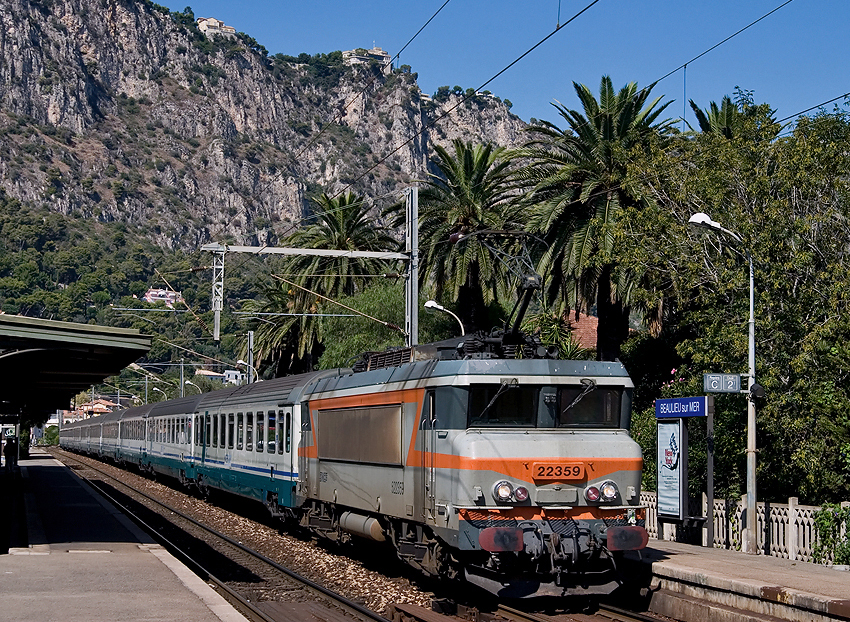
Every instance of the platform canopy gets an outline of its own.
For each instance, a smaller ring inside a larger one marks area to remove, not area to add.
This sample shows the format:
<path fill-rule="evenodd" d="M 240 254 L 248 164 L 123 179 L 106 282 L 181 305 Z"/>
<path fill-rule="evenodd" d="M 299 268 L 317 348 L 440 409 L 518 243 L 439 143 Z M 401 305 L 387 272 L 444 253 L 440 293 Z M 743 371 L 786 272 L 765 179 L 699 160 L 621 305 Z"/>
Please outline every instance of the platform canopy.
<path fill-rule="evenodd" d="M 0 314 L 0 411 L 0 415 L 22 415 L 29 418 L 68 408 L 73 397 L 110 376 L 118 374 L 123 368 L 148 352 L 151 346 L 152 336 L 140 334 L 137 329 L 123 329 Z"/>

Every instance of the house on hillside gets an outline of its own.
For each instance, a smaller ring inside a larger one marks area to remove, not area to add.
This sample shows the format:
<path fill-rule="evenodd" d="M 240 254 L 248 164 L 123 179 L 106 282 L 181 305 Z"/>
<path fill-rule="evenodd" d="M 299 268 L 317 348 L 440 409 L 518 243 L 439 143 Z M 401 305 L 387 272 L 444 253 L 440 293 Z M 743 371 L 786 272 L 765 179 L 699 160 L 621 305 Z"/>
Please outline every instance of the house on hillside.
<path fill-rule="evenodd" d="M 383 67 L 383 72 L 388 75 L 392 70 L 391 58 L 390 54 L 379 47 L 374 47 L 369 50 L 362 48 L 358 48 L 354 50 L 344 51 L 342 53 L 345 64 L 351 66 L 359 64 L 368 64 L 371 62 L 376 62 Z"/>
<path fill-rule="evenodd" d="M 155 288 L 151 288 L 143 295 L 143 300 L 149 303 L 164 302 L 168 308 L 174 308 L 174 305 L 178 303 L 182 303 L 184 300 L 181 292 L 164 289 Z"/>
<path fill-rule="evenodd" d="M 235 28 L 231 26 L 227 26 L 224 22 L 215 18 L 204 18 L 202 17 L 197 19 L 197 26 L 200 31 L 209 38 L 216 34 L 231 38 L 235 38 L 236 34 Z"/>

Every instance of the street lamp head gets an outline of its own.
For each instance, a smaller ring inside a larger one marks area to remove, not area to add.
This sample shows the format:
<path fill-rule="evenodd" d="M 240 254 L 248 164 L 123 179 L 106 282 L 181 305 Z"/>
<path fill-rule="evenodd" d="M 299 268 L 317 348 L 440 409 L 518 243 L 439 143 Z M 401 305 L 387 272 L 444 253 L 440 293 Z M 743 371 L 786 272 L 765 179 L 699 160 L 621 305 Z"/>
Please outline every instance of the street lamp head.
<path fill-rule="evenodd" d="M 247 368 L 247 362 L 241 359 L 238 359 L 236 363 L 237 366 L 246 366 Z"/>
<path fill-rule="evenodd" d="M 441 311 L 445 311 L 445 308 L 434 300 L 429 300 L 424 303 L 424 307 L 427 309 L 433 309 Z"/>
<path fill-rule="evenodd" d="M 708 215 L 702 212 L 698 212 L 691 216 L 688 222 L 692 227 L 698 228 L 709 229 L 717 231 L 721 231 L 722 229 L 721 225 L 717 222 L 712 220 Z"/>

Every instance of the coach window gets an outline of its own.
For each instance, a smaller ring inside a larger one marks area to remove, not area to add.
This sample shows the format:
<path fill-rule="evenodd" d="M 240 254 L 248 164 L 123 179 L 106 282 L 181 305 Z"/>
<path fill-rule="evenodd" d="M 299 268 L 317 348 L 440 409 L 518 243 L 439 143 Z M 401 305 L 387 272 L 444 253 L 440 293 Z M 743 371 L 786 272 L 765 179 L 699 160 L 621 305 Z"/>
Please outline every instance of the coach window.
<path fill-rule="evenodd" d="M 287 411 L 286 415 L 285 428 L 285 449 L 286 453 L 291 453 L 291 413 Z"/>
<path fill-rule="evenodd" d="M 236 449 L 239 450 L 243 449 L 244 435 L 244 417 L 243 413 L 237 413 L 236 443 Z"/>
<path fill-rule="evenodd" d="M 276 438 L 277 430 L 276 417 L 274 411 L 269 411 L 268 416 L 267 441 L 268 453 L 275 453 L 276 449 Z"/>
<path fill-rule="evenodd" d="M 283 455 L 284 451 L 284 439 L 286 434 L 285 421 L 286 419 L 284 411 L 278 411 L 278 433 L 277 437 L 278 441 L 278 453 Z"/>
<path fill-rule="evenodd" d="M 227 430 L 226 419 L 227 415 L 222 414 L 219 416 L 220 424 L 219 429 L 220 433 L 219 442 L 219 448 L 226 448 L 226 428 Z"/>
<path fill-rule="evenodd" d="M 253 451 L 253 445 L 254 433 L 253 435 L 254 422 L 253 413 L 249 412 L 246 415 L 246 445 L 245 449 L 248 451 Z"/>
<path fill-rule="evenodd" d="M 257 424 L 256 447 L 258 452 L 264 452 L 264 445 L 266 437 L 265 428 L 265 420 L 263 411 L 257 411 Z"/>
<path fill-rule="evenodd" d="M 219 430 L 218 422 L 219 418 L 218 415 L 212 415 L 212 447 L 218 448 L 218 428 Z"/>
<path fill-rule="evenodd" d="M 207 413 L 205 416 L 205 444 L 209 447 L 211 443 L 212 438 L 212 432 L 211 425 L 213 417 Z"/>
<path fill-rule="evenodd" d="M 231 413 L 227 415 L 227 446 L 230 450 L 234 448 L 235 431 L 235 415 Z"/>

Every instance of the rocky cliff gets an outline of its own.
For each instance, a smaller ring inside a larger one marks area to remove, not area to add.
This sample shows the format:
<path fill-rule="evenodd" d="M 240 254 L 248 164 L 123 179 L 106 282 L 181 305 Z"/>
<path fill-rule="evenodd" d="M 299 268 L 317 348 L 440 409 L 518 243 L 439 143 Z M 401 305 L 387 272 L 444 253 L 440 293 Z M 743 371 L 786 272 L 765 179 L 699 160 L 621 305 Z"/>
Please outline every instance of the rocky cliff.
<path fill-rule="evenodd" d="M 464 102 L 454 93 L 435 101 L 421 95 L 414 72 L 399 69 L 387 74 L 374 65 L 345 66 L 340 53 L 315 56 L 272 56 L 248 35 L 208 38 L 197 30 L 192 12 L 175 13 L 150 2 L 127 0 L 0 0 L 0 184 L 8 196 L 73 217 L 123 222 L 140 227 L 161 246 L 189 249 L 211 240 L 274 243 L 309 212 L 309 197 L 323 191 L 335 193 L 348 187 L 383 204 L 412 181 L 423 178 L 432 144 L 447 144 L 455 137 L 510 146 L 519 142 L 524 124 L 496 96 L 478 95 Z"/>

